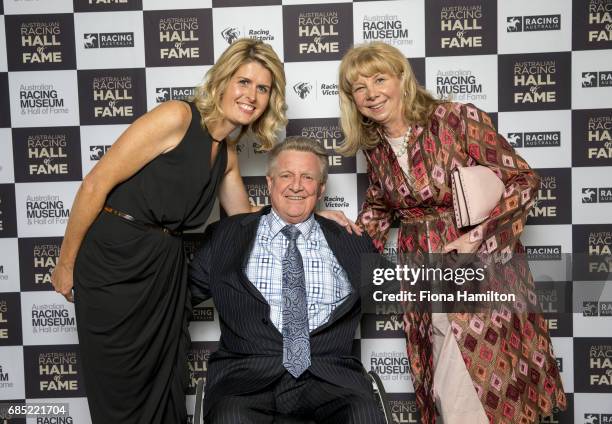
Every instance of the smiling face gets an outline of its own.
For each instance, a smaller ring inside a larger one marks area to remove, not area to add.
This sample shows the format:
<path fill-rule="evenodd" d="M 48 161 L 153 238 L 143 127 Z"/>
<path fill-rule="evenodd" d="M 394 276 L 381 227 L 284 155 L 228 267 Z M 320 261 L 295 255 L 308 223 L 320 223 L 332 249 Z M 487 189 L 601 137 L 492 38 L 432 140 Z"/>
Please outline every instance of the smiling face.
<path fill-rule="evenodd" d="M 268 175 L 267 180 L 272 206 L 284 222 L 291 224 L 297 224 L 306 220 L 314 210 L 317 203 L 325 189 L 325 185 L 321 183 L 322 176 L 321 171 L 321 163 L 318 157 L 314 153 L 291 150 L 281 151 L 273 163 Z"/>
<path fill-rule="evenodd" d="M 259 118 L 267 108 L 270 97 L 270 93 L 272 84 L 272 76 L 269 70 L 258 62 L 253 61 L 241 65 L 231 77 L 223 93 L 221 104 L 225 120 L 229 121 L 233 126 L 246 125 L 250 124 Z"/>
<path fill-rule="evenodd" d="M 402 83 L 401 79 L 393 75 L 385 73 L 377 73 L 368 77 L 361 75 L 356 79 L 352 85 L 352 94 L 354 102 L 359 112 L 365 117 L 387 129 L 392 129 L 403 124 Z"/>

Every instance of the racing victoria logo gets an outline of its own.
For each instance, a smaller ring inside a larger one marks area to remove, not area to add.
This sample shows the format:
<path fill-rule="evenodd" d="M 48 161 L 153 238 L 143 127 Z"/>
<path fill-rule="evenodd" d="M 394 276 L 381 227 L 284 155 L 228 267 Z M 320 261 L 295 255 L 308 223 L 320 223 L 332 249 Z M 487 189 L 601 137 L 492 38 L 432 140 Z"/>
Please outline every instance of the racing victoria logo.
<path fill-rule="evenodd" d="M 297 82 L 293 87 L 294 92 L 302 99 L 304 99 L 311 93 L 312 89 L 313 88 L 311 83 L 307 82 Z"/>
<path fill-rule="evenodd" d="M 231 44 L 239 38 L 241 34 L 239 30 L 237 28 L 233 27 L 229 27 L 224 29 L 221 33 L 221 35 L 225 41 L 229 44 Z"/>

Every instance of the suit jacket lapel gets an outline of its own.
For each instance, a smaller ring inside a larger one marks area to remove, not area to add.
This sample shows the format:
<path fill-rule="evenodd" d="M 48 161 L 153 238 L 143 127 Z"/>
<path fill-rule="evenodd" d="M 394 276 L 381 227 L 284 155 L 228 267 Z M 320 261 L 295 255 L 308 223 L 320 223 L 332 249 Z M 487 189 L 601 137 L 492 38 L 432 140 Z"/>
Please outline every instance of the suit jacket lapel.
<path fill-rule="evenodd" d="M 257 231 L 261 217 L 270 212 L 271 206 L 266 206 L 256 213 L 247 215 L 240 223 L 242 227 L 238 235 L 235 248 L 240 254 L 241 259 L 238 266 L 240 268 L 237 273 L 239 277 L 240 282 L 250 294 L 251 294 L 258 300 L 268 305 L 268 303 L 261 293 L 248 278 L 245 272 L 248 261 L 255 242 Z"/>
<path fill-rule="evenodd" d="M 340 231 L 346 231 L 331 222 L 316 215 L 314 216 L 321 228 L 329 246 L 340 265 L 346 272 L 352 287 L 351 295 L 332 313 L 327 323 L 314 330 L 311 334 L 315 334 L 323 330 L 338 320 L 353 308 L 354 304 L 358 301 L 360 293 L 360 273 L 358 267 L 360 266 L 359 262 L 354 261 L 348 253 L 345 245 L 341 241 Z"/>

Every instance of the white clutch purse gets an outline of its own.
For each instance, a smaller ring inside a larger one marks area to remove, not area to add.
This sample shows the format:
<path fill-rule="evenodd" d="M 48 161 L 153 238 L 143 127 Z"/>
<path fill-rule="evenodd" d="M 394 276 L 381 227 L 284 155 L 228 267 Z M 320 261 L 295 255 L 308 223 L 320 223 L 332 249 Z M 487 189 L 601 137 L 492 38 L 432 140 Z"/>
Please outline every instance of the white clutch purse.
<path fill-rule="evenodd" d="M 484 166 L 478 165 L 479 166 L 461 167 L 457 167 L 451 172 L 453 204 L 457 227 L 459 228 L 476 225 L 485 220 L 489 215 L 491 211 L 498 203 L 505 189 L 505 186 L 498 176 L 490 169 Z"/>

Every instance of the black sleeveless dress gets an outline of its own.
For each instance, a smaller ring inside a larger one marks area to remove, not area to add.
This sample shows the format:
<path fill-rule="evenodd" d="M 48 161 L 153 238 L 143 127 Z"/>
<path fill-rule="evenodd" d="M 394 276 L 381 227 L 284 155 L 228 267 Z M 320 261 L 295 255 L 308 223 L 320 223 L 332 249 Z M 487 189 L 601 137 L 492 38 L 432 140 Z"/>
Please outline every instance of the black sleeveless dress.
<path fill-rule="evenodd" d="M 74 272 L 75 306 L 83 374 L 93 424 L 170 424 L 186 422 L 185 394 L 188 374 L 186 354 L 190 341 L 187 329 L 190 304 L 188 297 L 186 263 L 181 238 L 102 212 L 90 228 L 83 241 L 76 260 Z M 200 114 L 192 104 L 192 121 L 181 143 L 171 151 L 156 158 L 128 180 L 117 186 L 108 197 L 107 204 L 113 208 L 131 215 L 139 221 L 178 231 L 193 229 L 205 223 L 209 215 L 227 164 L 227 148 L 222 145 L 212 168 L 210 162 L 212 138 L 200 125 Z"/>

